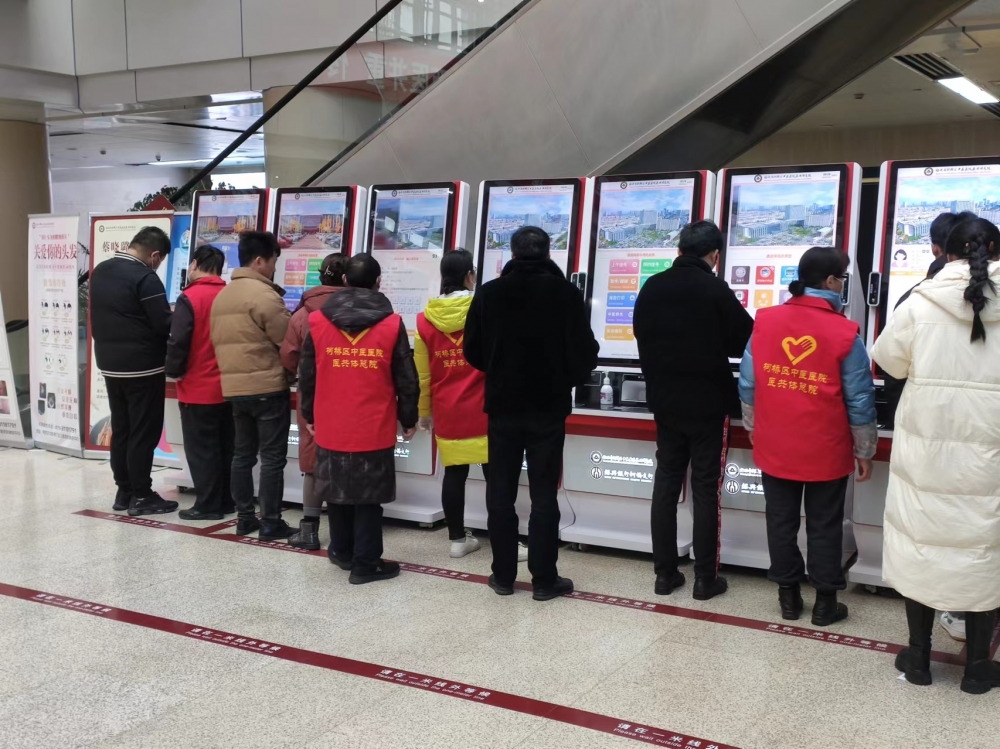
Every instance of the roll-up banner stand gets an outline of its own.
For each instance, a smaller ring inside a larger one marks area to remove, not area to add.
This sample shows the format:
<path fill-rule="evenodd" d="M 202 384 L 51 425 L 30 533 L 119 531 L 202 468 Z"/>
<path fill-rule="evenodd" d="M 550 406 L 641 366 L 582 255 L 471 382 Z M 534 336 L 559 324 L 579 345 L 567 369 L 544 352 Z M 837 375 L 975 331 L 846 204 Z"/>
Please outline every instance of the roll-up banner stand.
<path fill-rule="evenodd" d="M 29 356 L 32 435 L 36 447 L 82 458 L 80 404 L 79 343 L 81 337 L 78 304 L 77 240 L 80 217 L 76 215 L 44 215 L 28 215 L 29 229 Z"/>
<path fill-rule="evenodd" d="M 24 449 L 31 447 L 30 443 L 25 437 L 20 416 L 20 410 L 16 390 L 6 331 L 6 323 L 3 313 L 2 300 L 0 300 L 0 446 Z"/>
<path fill-rule="evenodd" d="M 92 274 L 96 266 L 128 248 L 133 238 L 143 227 L 150 226 L 159 228 L 170 237 L 173 211 L 146 211 L 121 215 L 91 215 L 91 245 L 90 268 Z M 111 430 L 110 409 L 105 381 L 97 368 L 88 309 L 88 328 L 86 396 L 84 447 L 84 458 L 105 458 L 110 448 L 112 435 Z M 162 263 L 158 272 L 166 288 L 168 281 L 168 263 Z"/>

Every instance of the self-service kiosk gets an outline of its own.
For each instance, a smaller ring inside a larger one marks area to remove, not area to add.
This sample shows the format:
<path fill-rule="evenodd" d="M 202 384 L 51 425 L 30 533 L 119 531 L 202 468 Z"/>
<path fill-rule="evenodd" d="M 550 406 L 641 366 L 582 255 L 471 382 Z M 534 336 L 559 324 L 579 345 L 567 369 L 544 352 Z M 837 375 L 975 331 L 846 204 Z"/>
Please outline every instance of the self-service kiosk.
<path fill-rule="evenodd" d="M 867 335 L 869 348 L 884 328 L 903 294 L 924 280 L 934 258 L 931 247 L 930 224 L 941 213 L 969 211 L 995 223 L 1000 222 L 1000 159 L 974 158 L 970 159 L 895 161 L 885 162 L 881 168 L 872 272 L 867 289 L 869 308 Z M 853 516 L 859 558 L 848 572 L 850 582 L 882 586 L 883 519 L 888 481 L 894 414 L 888 413 L 884 399 L 880 397 L 880 424 L 891 428 L 881 432 L 871 481 L 857 485 L 854 498 Z M 884 385 L 884 374 L 876 368 L 876 385 L 880 392 Z"/>
<path fill-rule="evenodd" d="M 802 254 L 812 246 L 835 246 L 848 254 L 851 263 L 845 289 L 845 315 L 863 325 L 866 312 L 864 295 L 855 292 L 857 275 L 856 254 L 861 172 L 858 164 L 824 164 L 780 167 L 725 169 L 719 173 L 715 217 L 725 239 L 719 272 L 752 316 L 760 309 L 783 303 L 791 296 L 787 286 L 797 278 L 797 267 Z M 754 463 L 749 437 L 738 423 L 732 428 L 730 448 L 723 475 L 721 497 L 722 514 L 721 559 L 724 563 L 761 568 L 769 568 L 764 496 L 760 471 Z M 851 517 L 853 481 L 848 486 L 844 530 L 844 562 L 856 551 Z M 800 533 L 800 545 L 805 548 L 804 523 Z"/>
<path fill-rule="evenodd" d="M 568 418 L 564 465 L 564 484 L 576 521 L 562 531 L 561 538 L 569 542 L 651 552 L 650 517 L 656 446 L 656 426 L 646 407 L 645 386 L 639 367 L 638 351 L 633 330 L 633 312 L 638 293 L 648 278 L 670 267 L 677 254 L 678 235 L 684 224 L 712 216 L 714 174 L 704 171 L 601 177 L 596 179 L 590 231 L 579 265 L 589 301 L 591 327 L 601 346 L 599 367 L 588 384 L 576 390 L 574 413 Z M 691 546 L 691 521 L 687 491 L 678 498 L 678 554 L 686 554 Z M 606 376 L 613 387 L 613 403 L 601 404 L 600 391 Z"/>

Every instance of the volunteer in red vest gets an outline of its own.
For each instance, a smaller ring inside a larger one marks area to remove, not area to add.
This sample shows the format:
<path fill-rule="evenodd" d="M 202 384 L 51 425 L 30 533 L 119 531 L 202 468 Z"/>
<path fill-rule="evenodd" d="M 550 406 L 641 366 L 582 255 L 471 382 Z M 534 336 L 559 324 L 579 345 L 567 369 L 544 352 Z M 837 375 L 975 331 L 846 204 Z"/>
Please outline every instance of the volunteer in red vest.
<path fill-rule="evenodd" d="M 875 397 L 870 361 L 859 335 L 859 326 L 843 316 L 841 298 L 849 260 L 846 254 L 832 247 L 813 247 L 804 253 L 798 267 L 798 279 L 788 287 L 793 297 L 781 306 L 758 310 L 753 334 L 742 359 L 739 386 L 745 426 L 752 438 L 754 461 L 762 472 L 770 559 L 769 579 L 779 584 L 779 602 L 783 619 L 798 620 L 804 607 L 799 584 L 807 580 L 806 569 L 797 541 L 804 494 L 807 535 L 808 579 L 817 592 L 811 620 L 814 626 L 827 626 L 848 617 L 847 605 L 837 602 L 837 591 L 847 589 L 841 556 L 846 488 L 857 463 L 857 482 L 870 479 L 877 440 Z"/>
<path fill-rule="evenodd" d="M 390 301 L 378 291 L 381 279 L 380 264 L 368 253 L 348 259 L 344 276 L 346 288 L 332 296 L 309 317 L 309 332 L 301 349 L 298 392 L 304 418 L 315 439 L 314 493 L 318 501 L 327 501 L 331 540 L 328 555 L 332 563 L 350 572 L 350 584 L 362 584 L 399 576 L 399 564 L 382 560 L 382 505 L 395 500 L 396 483 L 394 457 L 398 422 L 405 441 L 413 437 L 418 419 L 419 384 L 407 333 L 401 317 L 393 312 Z"/>
<path fill-rule="evenodd" d="M 166 354 L 166 375 L 177 380 L 176 384 L 186 456 L 196 492 L 196 501 L 192 507 L 179 513 L 180 518 L 186 520 L 219 520 L 236 509 L 230 491 L 230 478 L 235 439 L 232 406 L 223 398 L 219 369 L 210 335 L 211 304 L 226 285 L 221 276 L 225 260 L 224 253 L 210 245 L 203 245 L 196 250 L 188 270 L 188 285 L 176 302 Z"/>
<path fill-rule="evenodd" d="M 476 274 L 471 253 L 462 248 L 444 254 L 440 264 L 441 295 L 429 301 L 424 312 L 418 315 L 415 342 L 415 361 L 420 381 L 419 426 L 426 431 L 433 431 L 445 470 L 442 487 L 442 504 L 449 533 L 451 558 L 459 558 L 478 550 L 481 543 L 464 526 L 465 488 L 471 464 L 482 464 L 484 479 L 488 477 L 487 416 L 484 412 L 485 374 L 468 365 L 463 350 L 465 324 L 476 282 Z M 518 561 L 527 561 L 527 547 L 520 544 Z"/>

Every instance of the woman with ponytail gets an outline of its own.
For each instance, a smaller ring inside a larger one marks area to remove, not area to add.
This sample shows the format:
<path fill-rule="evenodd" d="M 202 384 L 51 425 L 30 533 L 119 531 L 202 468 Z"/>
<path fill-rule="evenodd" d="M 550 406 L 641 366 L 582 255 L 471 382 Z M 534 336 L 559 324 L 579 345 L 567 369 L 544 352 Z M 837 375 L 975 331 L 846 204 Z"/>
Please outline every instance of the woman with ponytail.
<path fill-rule="evenodd" d="M 462 248 L 445 253 L 440 263 L 441 295 L 429 301 L 424 312 L 418 315 L 414 357 L 420 380 L 419 426 L 426 431 L 433 430 L 443 466 L 442 504 L 449 533 L 451 558 L 460 558 L 479 549 L 481 544 L 464 525 L 465 487 L 471 464 L 481 464 L 484 475 L 488 474 L 487 416 L 484 412 L 485 375 L 467 364 L 464 354 L 464 329 L 476 282 L 476 274 L 471 253 Z M 526 561 L 527 549 L 519 546 L 519 561 Z"/>
<path fill-rule="evenodd" d="M 1000 665 L 989 657 L 1000 598 L 1000 320 L 997 287 L 1000 282 L 1000 230 L 988 220 L 970 219 L 954 226 L 945 246 L 948 262 L 938 275 L 914 288 L 910 299 L 896 310 L 872 349 L 872 357 L 891 377 L 907 378 L 896 415 L 884 523 L 883 579 L 905 597 L 910 645 L 896 658 L 896 666 L 913 684 L 930 685 L 931 637 L 936 610 L 966 612 L 967 663 L 961 689 L 976 695 L 1000 686 Z"/>
<path fill-rule="evenodd" d="M 847 605 L 837 602 L 837 592 L 847 588 L 843 567 L 843 532 L 845 501 L 850 477 L 857 469 L 857 482 L 869 479 L 877 441 L 875 398 L 870 362 L 859 334 L 859 326 L 842 315 L 842 294 L 849 263 L 848 255 L 834 247 L 814 247 L 806 251 L 799 262 L 797 279 L 788 286 L 793 298 L 778 307 L 758 310 L 753 334 L 742 359 L 739 386 L 745 428 L 750 432 L 756 465 L 762 470 L 770 564 L 768 578 L 779 585 L 779 603 L 783 619 L 797 620 L 805 608 L 799 584 L 807 579 L 806 566 L 798 545 L 801 509 L 804 501 L 807 537 L 808 579 L 817 592 L 811 619 L 814 626 L 828 626 L 848 617 Z"/>

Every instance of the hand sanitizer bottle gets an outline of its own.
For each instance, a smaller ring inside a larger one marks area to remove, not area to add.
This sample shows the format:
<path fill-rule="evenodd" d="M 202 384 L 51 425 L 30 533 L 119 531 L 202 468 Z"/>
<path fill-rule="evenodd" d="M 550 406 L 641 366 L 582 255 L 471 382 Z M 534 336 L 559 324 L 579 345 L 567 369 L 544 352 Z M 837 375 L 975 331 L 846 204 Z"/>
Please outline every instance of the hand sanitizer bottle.
<path fill-rule="evenodd" d="M 614 406 L 614 392 L 608 375 L 606 373 L 600 392 L 600 406 L 602 410 L 611 410 Z"/>

